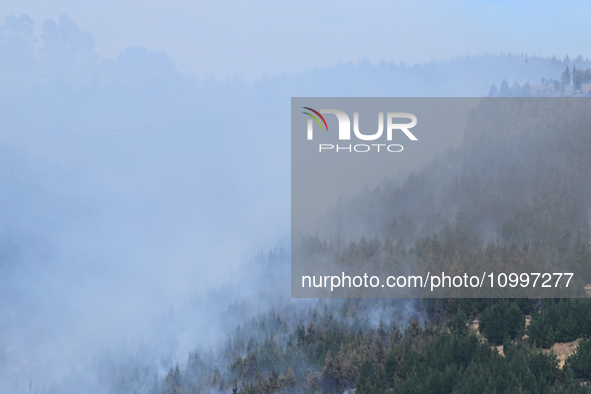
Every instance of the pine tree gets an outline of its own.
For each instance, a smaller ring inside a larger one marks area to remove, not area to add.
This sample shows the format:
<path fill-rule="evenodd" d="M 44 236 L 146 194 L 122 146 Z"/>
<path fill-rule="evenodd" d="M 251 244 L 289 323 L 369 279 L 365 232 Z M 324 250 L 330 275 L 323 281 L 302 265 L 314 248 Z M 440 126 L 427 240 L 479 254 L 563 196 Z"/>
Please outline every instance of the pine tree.
<path fill-rule="evenodd" d="M 508 82 L 504 79 L 503 80 L 501 83 L 500 90 L 500 97 L 510 97 L 510 90 Z"/>
<path fill-rule="evenodd" d="M 561 76 L 561 81 L 563 85 L 570 85 L 571 81 L 571 73 L 569 69 L 568 64 L 565 69 Z"/>

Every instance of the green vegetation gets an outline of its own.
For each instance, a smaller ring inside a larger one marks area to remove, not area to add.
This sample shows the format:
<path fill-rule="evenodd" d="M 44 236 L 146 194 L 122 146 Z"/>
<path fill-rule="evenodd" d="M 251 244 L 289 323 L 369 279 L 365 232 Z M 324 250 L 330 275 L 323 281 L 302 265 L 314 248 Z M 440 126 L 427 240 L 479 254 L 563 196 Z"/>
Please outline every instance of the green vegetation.
<path fill-rule="evenodd" d="M 522 336 L 525 328 L 525 318 L 518 306 L 513 302 L 508 304 L 504 299 L 483 311 L 481 317 L 479 329 L 491 343 L 501 345 L 506 338 L 513 340 L 518 336 Z"/>
<path fill-rule="evenodd" d="M 376 326 L 366 326 L 355 319 L 374 311 L 377 304 L 382 308 L 389 306 L 396 310 L 405 306 L 398 300 L 350 300 L 337 303 L 331 302 L 302 313 L 296 326 L 290 329 L 288 324 L 278 323 L 289 320 L 277 313 L 257 318 L 258 325 L 267 327 L 267 335 L 261 340 L 250 339 L 244 348 L 239 338 L 233 338 L 221 353 L 240 353 L 225 370 L 195 353 L 191 354 L 184 372 L 177 366 L 171 369 L 164 381 L 154 387 L 153 393 L 204 393 L 213 389 L 229 393 L 342 393 L 354 387 L 359 394 L 412 393 L 590 393 L 586 386 L 591 378 L 591 342 L 588 338 L 581 342 L 576 353 L 569 357 L 563 369 L 559 368 L 556 356 L 541 349 L 536 342 L 523 337 L 524 314 L 533 310 L 533 316 L 547 316 L 554 313 L 576 313 L 591 308 L 589 300 L 545 300 L 540 304 L 535 300 L 436 299 L 410 302 L 415 315 L 404 329 L 380 321 Z M 469 328 L 468 323 L 476 315 L 480 316 L 483 338 Z M 500 344 L 498 338 L 503 338 L 503 355 L 492 346 Z M 420 324 L 416 316 L 427 317 L 426 323 Z M 544 317 L 534 317 L 531 328 Z M 563 335 L 561 328 L 556 328 L 556 336 Z M 509 323 L 498 323 L 503 315 Z M 280 329 L 276 334 L 270 327 Z M 589 327 L 578 326 L 583 331 Z"/>
<path fill-rule="evenodd" d="M 358 299 L 293 302 L 244 323 L 228 338 L 226 346 L 214 352 L 192 353 L 185 368 L 171 367 L 166 377 L 155 382 L 151 393 L 342 393 L 355 388 L 357 394 L 412 393 L 591 393 L 591 302 L 587 299 L 543 299 L 531 297 L 506 299 Z M 526 100 L 513 98 L 509 101 L 489 100 L 471 114 L 462 148 L 437 159 L 432 165 L 402 181 L 386 182 L 373 190 L 365 190 L 357 198 L 339 205 L 332 222 L 346 221 L 352 225 L 344 230 L 361 229 L 359 234 L 344 234 L 337 241 L 308 237 L 300 246 L 311 256 L 327 258 L 344 267 L 357 267 L 369 272 L 385 264 L 401 264 L 427 270 L 436 266 L 449 268 L 450 272 L 472 270 L 510 272 L 506 267 L 519 267 L 520 272 L 546 272 L 560 266 L 577 273 L 572 285 L 580 296 L 586 283 L 591 283 L 591 264 L 589 220 L 591 178 L 587 175 L 591 164 L 590 104 L 586 101 L 547 102 L 541 107 L 530 106 Z M 557 342 L 580 340 L 578 347 L 561 368 L 557 356 L 547 349 Z M 519 107 L 527 115 L 517 123 L 511 118 L 501 116 Z M 289 263 L 288 258 L 269 255 L 264 267 Z M 569 112 L 581 114 L 577 121 L 567 122 L 559 115 Z M 477 318 L 479 322 L 478 330 L 469 324 Z M 526 327 L 526 315 L 531 315 L 531 323 Z M 506 91 L 509 84 L 503 83 L 500 91 Z M 362 234 L 380 234 L 370 239 Z M 573 68 L 575 79 L 580 71 Z"/>
<path fill-rule="evenodd" d="M 569 357 L 567 364 L 575 377 L 589 381 L 591 378 L 591 340 L 588 338 L 580 343 L 576 353 Z"/>
<path fill-rule="evenodd" d="M 230 393 L 341 393 L 355 388 L 356 393 L 590 393 L 591 370 L 591 302 L 587 299 L 541 299 L 533 297 L 506 299 L 338 300 L 320 301 L 306 309 L 288 307 L 261 317 L 237 330 L 224 349 L 206 362 L 193 353 L 185 372 L 173 367 L 164 381 L 155 383 L 154 393 L 198 393 L 213 389 Z M 591 254 L 586 240 L 590 238 L 588 211 L 591 200 L 589 110 L 588 101 L 543 102 L 541 107 L 532 106 L 525 99 L 489 100 L 470 116 L 462 148 L 437 159 L 432 165 L 400 182 L 386 182 L 373 190 L 365 190 L 354 200 L 342 203 L 334 213 L 333 223 L 346 221 L 354 229 L 361 229 L 359 234 L 344 233 L 338 241 L 309 237 L 299 245 L 311 256 L 330 258 L 340 266 L 372 270 L 385 264 L 405 265 L 427 270 L 437 266 L 456 272 L 473 270 L 509 272 L 505 267 L 519 267 L 520 272 L 544 272 L 559 266 L 577 273 L 572 286 L 582 295 L 584 284 L 591 282 Z M 578 347 L 561 369 L 556 355 L 546 350 L 557 342 L 569 342 L 582 338 Z M 566 70 L 562 83 L 579 78 L 580 69 Z M 524 112 L 517 129 L 513 117 L 504 116 L 517 108 Z M 561 115 L 568 112 L 582 115 L 573 122 L 565 122 Z M 478 317 L 478 331 L 468 324 Z M 501 83 L 501 94 L 509 89 L 507 82 Z M 526 327 L 525 315 L 532 315 L 531 323 Z M 362 234 L 380 234 L 370 239 Z"/>
<path fill-rule="evenodd" d="M 543 299 L 541 307 L 536 312 L 532 314 L 532 321 L 528 328 L 528 334 L 532 343 L 545 348 L 549 347 L 555 342 L 570 342 L 582 337 L 591 338 L 591 304 L 588 300 L 576 299 L 562 299 L 558 300 L 550 299 Z"/>

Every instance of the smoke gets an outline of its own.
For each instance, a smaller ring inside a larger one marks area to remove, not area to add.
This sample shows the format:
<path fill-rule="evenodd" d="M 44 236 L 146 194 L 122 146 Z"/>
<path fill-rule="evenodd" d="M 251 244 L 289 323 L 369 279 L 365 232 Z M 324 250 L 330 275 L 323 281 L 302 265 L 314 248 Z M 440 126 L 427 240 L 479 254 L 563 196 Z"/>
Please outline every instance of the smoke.
<path fill-rule="evenodd" d="M 346 301 L 290 300 L 289 271 L 290 170 L 288 109 L 290 96 L 335 95 L 483 95 L 494 78 L 520 77 L 519 71 L 511 74 L 520 56 L 485 56 L 430 63 L 417 67 L 389 64 L 349 64 L 247 83 L 237 76 L 222 83 L 182 76 L 166 54 L 134 46 L 113 60 L 102 60 L 96 55 L 94 39 L 66 17 L 44 23 L 40 34 L 36 36 L 32 19 L 9 17 L 1 27 L 0 48 L 0 340 L 0 390 L 6 392 L 149 392 L 177 363 L 183 365 L 191 351 L 213 352 L 223 347 L 239 325 L 275 310 L 287 321 L 284 332 L 311 317 L 307 311 L 326 306 L 335 310 Z M 418 309 L 412 302 L 386 303 L 366 301 L 368 310 L 365 320 L 343 317 L 351 326 L 376 327 L 381 320 L 404 326 Z M 563 67 L 539 57 L 529 75 L 542 74 Z M 459 65 L 485 70 L 479 74 L 457 70 Z M 273 251 L 254 258 L 260 250 Z"/>

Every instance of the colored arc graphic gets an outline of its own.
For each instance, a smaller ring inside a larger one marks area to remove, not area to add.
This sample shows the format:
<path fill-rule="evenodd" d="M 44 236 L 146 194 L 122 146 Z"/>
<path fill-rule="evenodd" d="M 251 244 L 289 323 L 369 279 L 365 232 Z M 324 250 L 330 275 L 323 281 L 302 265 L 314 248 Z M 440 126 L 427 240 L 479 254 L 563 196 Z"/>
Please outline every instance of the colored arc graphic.
<path fill-rule="evenodd" d="M 316 120 L 316 121 L 319 125 L 321 128 L 322 129 L 323 129 L 322 125 L 318 119 L 319 118 L 317 118 L 313 115 L 307 112 L 301 112 L 311 117 Z"/>
<path fill-rule="evenodd" d="M 326 128 L 328 132 L 328 127 L 326 122 L 323 116 L 317 111 L 311 108 L 307 107 L 302 107 L 305 109 L 309 110 L 313 112 L 321 118 Z M 310 114 L 303 112 L 311 116 L 320 124 L 317 118 Z M 322 125 L 320 125 L 320 126 L 322 130 Z"/>

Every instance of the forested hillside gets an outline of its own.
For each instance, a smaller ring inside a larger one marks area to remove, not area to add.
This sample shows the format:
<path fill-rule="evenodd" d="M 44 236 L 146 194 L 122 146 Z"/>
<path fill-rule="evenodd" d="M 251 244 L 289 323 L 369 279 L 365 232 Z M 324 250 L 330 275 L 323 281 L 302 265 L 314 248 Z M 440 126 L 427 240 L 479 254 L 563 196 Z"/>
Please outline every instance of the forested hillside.
<path fill-rule="evenodd" d="M 545 300 L 540 308 L 539 301 L 522 299 L 510 300 L 376 300 L 370 299 L 322 302 L 296 314 L 289 308 L 260 316 L 236 328 L 224 348 L 213 354 L 191 353 L 185 367 L 173 365 L 164 379 L 155 383 L 148 393 L 203 393 L 207 392 L 246 393 L 342 393 L 356 389 L 356 393 L 484 393 L 507 392 L 536 393 L 589 393 L 591 343 L 589 336 L 591 305 L 587 300 Z M 548 343 L 540 342 L 540 335 L 552 341 L 584 337 L 576 352 L 568 358 L 564 367 L 559 368 L 556 356 L 544 350 Z M 476 316 L 480 316 L 480 332 L 472 330 L 467 323 Z M 533 320 L 525 332 L 525 315 L 532 313 Z M 126 392 L 133 382 L 123 383 L 120 392 Z M 540 326 L 551 332 L 550 336 L 539 332 Z M 376 322 L 370 320 L 379 316 L 386 317 Z M 501 355 L 496 345 L 504 345 Z"/>
<path fill-rule="evenodd" d="M 91 32 L 83 31 L 68 16 L 41 22 L 24 15 L 8 17 L 0 26 L 0 224 L 0 391 L 19 394 L 142 393 L 277 393 L 494 392 L 587 392 L 591 378 L 590 305 L 586 300 L 493 299 L 291 300 L 289 292 L 290 247 L 287 243 L 240 265 L 246 257 L 286 236 L 276 232 L 289 227 L 289 124 L 287 110 L 291 96 L 484 96 L 494 81 L 489 96 L 515 97 L 515 106 L 524 105 L 517 96 L 589 96 L 589 59 L 500 53 L 437 59 L 420 64 L 359 62 L 252 80 L 230 75 L 225 81 L 182 75 L 168 54 L 141 47 L 128 48 L 111 60 L 98 57 Z M 533 265 L 564 261 L 575 267 L 589 265 L 590 139 L 588 124 L 561 124 L 555 107 L 539 115 L 546 123 L 526 125 L 538 138 L 534 144 L 517 130 L 513 146 L 494 129 L 467 129 L 463 150 L 444 153 L 425 169 L 394 179 L 337 206 L 334 215 L 350 215 L 350 207 L 369 204 L 359 217 L 347 218 L 360 224 L 353 233 L 339 228 L 345 240 L 341 245 L 319 237 L 310 240 L 314 247 L 349 264 L 375 256 L 426 264 L 444 261 L 459 268 L 470 262 L 489 263 L 512 259 Z M 555 342 L 579 340 L 579 347 L 562 368 L 547 349 Z M 468 325 L 478 318 L 479 331 Z"/>
<path fill-rule="evenodd" d="M 184 363 L 168 361 L 168 370 L 160 377 L 155 363 L 139 365 L 131 359 L 125 363 L 99 362 L 97 366 L 102 384 L 101 392 L 120 393 L 342 393 L 356 389 L 356 393 L 466 393 L 522 392 L 527 393 L 586 393 L 591 379 L 591 342 L 589 338 L 591 323 L 591 303 L 585 300 L 490 299 L 348 299 L 344 300 L 296 300 L 278 304 L 236 325 L 220 348 L 193 351 Z M 555 355 L 545 350 L 555 341 L 568 341 L 583 337 L 576 352 L 569 358 L 561 369 Z M 262 283 L 273 284 L 262 279 L 265 270 L 287 266 L 290 260 L 283 251 L 276 251 L 265 256 L 259 256 L 252 266 L 260 269 Z M 224 313 L 227 317 L 243 314 L 244 305 L 237 303 L 229 306 Z M 68 392 L 68 386 L 76 382 L 67 381 L 54 387 L 54 392 Z M 478 316 L 480 322 L 479 330 L 475 330 L 468 324 Z M 532 315 L 531 323 L 526 327 L 526 315 Z M 501 354 L 496 345 L 504 346 Z"/>
<path fill-rule="evenodd" d="M 231 393 L 341 393 L 354 390 L 358 393 L 582 393 L 591 391 L 591 302 L 587 299 L 420 299 L 411 300 L 357 299 L 314 301 L 303 307 L 299 300 L 256 318 L 236 328 L 224 347 L 212 355 L 192 353 L 185 366 L 172 366 L 165 378 L 154 384 L 151 393 L 200 393 L 210 389 Z M 528 106 L 528 101 L 516 98 L 508 101 L 488 101 L 472 113 L 461 148 L 446 153 L 423 170 L 400 180 L 389 180 L 374 190 L 364 190 L 358 197 L 342 203 L 326 220 L 339 224 L 345 216 L 360 233 L 342 233 L 346 243 L 308 237 L 303 246 L 334 257 L 346 265 L 397 259 L 422 264 L 446 264 L 461 270 L 468 266 L 500 267 L 511 258 L 530 270 L 565 262 L 583 273 L 591 264 L 589 245 L 589 209 L 591 205 L 591 182 L 587 174 L 591 167 L 589 101 L 547 101 L 543 109 Z M 547 350 L 555 343 L 577 341 L 578 346 L 561 367 L 555 354 Z M 519 124 L 495 115 L 502 104 L 508 109 L 535 111 Z M 286 256 L 273 255 L 263 259 L 265 264 L 286 264 Z M 565 123 L 559 114 L 579 113 L 577 124 Z M 591 279 L 587 276 L 579 279 L 580 296 Z M 477 330 L 469 324 L 474 320 L 479 322 Z M 526 316 L 532 317 L 526 326 Z"/>

